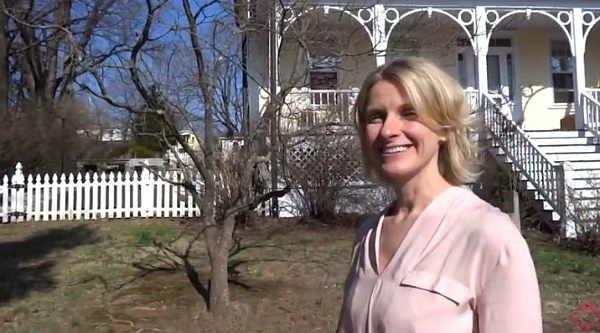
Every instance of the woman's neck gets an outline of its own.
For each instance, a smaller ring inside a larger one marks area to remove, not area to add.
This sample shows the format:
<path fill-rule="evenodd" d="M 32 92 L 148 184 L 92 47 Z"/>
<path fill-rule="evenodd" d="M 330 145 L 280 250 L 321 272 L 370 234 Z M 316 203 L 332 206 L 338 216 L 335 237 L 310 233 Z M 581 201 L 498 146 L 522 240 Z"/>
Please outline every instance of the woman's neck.
<path fill-rule="evenodd" d="M 452 186 L 438 173 L 437 174 L 424 177 L 414 177 L 404 183 L 394 185 L 394 190 L 397 198 L 395 208 L 396 212 L 402 215 L 407 215 L 412 212 L 420 212 L 441 193 L 448 188 Z"/>

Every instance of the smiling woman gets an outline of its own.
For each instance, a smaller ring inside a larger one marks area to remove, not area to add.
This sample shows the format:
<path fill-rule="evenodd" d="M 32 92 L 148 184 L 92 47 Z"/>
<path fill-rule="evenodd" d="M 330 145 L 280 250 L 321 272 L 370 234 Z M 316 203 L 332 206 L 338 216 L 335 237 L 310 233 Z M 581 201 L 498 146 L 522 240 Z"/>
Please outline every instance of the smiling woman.
<path fill-rule="evenodd" d="M 462 185 L 475 179 L 474 160 L 475 150 L 468 136 L 472 122 L 459 84 L 436 66 L 421 58 L 408 58 L 395 61 L 379 68 L 368 76 L 358 96 L 356 105 L 357 125 L 367 174 L 392 186 L 396 194 L 396 200 L 377 216 L 365 222 L 358 232 L 352 255 L 352 265 L 346 281 L 344 299 L 337 333 L 387 332 L 420 333 L 459 333 L 542 332 L 541 309 L 538 282 L 527 244 L 506 215 L 480 199 Z"/>

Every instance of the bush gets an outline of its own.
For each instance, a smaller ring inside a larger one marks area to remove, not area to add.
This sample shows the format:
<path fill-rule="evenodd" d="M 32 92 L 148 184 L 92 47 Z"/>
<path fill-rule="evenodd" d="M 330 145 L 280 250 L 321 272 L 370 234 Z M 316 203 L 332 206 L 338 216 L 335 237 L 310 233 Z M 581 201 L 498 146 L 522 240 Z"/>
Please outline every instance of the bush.
<path fill-rule="evenodd" d="M 360 163 L 360 147 L 354 135 L 335 135 L 317 135 L 304 137 L 298 142 L 288 142 L 284 167 L 286 178 L 294 190 L 293 199 L 302 215 L 311 218 L 329 220 L 340 213 L 340 205 L 348 195 L 347 189 L 351 186 L 364 185 Z"/>

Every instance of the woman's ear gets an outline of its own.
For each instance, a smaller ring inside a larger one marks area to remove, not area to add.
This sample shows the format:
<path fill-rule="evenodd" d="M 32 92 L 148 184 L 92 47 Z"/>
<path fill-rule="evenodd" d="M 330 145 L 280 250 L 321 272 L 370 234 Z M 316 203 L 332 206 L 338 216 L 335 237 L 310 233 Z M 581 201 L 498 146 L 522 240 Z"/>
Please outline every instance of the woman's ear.
<path fill-rule="evenodd" d="M 450 129 L 447 127 L 442 127 L 439 131 L 438 136 L 439 134 L 440 139 L 440 143 L 444 143 L 448 142 L 448 138 L 450 134 Z"/>

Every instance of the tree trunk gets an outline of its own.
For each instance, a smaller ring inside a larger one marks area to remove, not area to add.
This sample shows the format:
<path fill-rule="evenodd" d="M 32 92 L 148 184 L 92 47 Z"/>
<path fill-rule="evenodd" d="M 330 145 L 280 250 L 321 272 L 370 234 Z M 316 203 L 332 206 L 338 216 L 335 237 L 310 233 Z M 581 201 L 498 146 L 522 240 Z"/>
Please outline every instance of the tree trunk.
<path fill-rule="evenodd" d="M 211 264 L 210 294 L 209 299 L 209 310 L 217 317 L 223 317 L 228 313 L 229 309 L 228 265 L 229 252 L 232 242 L 233 232 L 235 225 L 235 215 L 231 214 L 227 214 L 220 229 L 215 226 L 207 229 L 205 234 L 208 247 Z"/>
<path fill-rule="evenodd" d="M 218 254 L 212 260 L 211 274 L 210 287 L 209 308 L 213 315 L 217 317 L 223 317 L 229 312 L 229 298 L 228 275 L 228 252 L 218 251 Z"/>
<path fill-rule="evenodd" d="M 6 34 L 7 22 L 7 18 L 5 14 L 0 10 L 0 45 L 4 46 L 0 48 L 0 114 L 4 113 L 8 110 L 9 86 L 8 59 L 8 51 Z"/>

